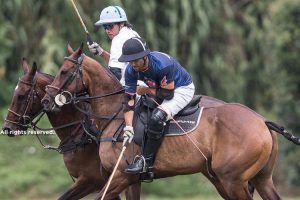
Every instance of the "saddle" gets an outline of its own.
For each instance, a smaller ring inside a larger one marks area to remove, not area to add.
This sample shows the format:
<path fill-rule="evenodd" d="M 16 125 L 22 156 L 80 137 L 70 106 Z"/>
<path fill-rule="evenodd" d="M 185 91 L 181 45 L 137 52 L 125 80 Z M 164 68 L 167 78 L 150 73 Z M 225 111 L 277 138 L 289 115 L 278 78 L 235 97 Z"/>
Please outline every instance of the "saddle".
<path fill-rule="evenodd" d="M 195 129 L 199 123 L 200 115 L 200 110 L 199 103 L 201 99 L 202 95 L 195 95 L 189 104 L 176 115 L 173 117 L 176 122 L 172 120 L 168 121 L 164 133 L 165 136 L 176 136 L 185 134 L 189 133 Z M 163 101 L 155 99 L 155 101 L 148 96 L 143 95 L 139 100 L 135 108 L 135 113 L 133 121 L 135 134 L 133 139 L 135 143 L 141 146 L 146 129 L 147 131 L 148 120 L 151 115 L 152 111 L 157 107 L 156 100 L 159 104 Z M 182 128 L 184 131 L 183 133 Z"/>

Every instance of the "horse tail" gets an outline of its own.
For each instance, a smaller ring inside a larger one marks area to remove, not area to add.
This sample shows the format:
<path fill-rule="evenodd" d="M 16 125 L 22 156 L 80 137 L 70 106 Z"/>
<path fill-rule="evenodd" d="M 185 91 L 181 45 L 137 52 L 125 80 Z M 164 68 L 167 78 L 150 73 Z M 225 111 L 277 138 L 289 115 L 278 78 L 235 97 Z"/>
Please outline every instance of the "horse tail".
<path fill-rule="evenodd" d="M 269 121 L 265 121 L 266 126 L 271 130 L 272 130 L 282 135 L 288 140 L 293 142 L 294 144 L 299 145 L 300 145 L 300 138 L 295 136 L 291 133 L 288 132 L 284 127 L 277 124 L 273 122 Z"/>

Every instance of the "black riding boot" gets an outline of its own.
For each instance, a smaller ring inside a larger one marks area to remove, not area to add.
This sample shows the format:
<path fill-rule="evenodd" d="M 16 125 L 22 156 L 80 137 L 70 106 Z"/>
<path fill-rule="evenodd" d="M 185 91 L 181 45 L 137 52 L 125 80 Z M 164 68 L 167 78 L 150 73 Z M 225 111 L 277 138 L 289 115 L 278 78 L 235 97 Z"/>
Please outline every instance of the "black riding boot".
<path fill-rule="evenodd" d="M 161 143 L 163 137 L 162 137 L 158 139 L 151 138 L 147 138 L 146 143 L 145 141 L 146 144 L 144 145 L 143 154 L 135 163 L 129 165 L 127 169 L 124 171 L 127 173 L 135 174 L 140 173 L 147 172 L 149 167 L 152 167 L 154 163 L 155 157 L 156 154 Z M 145 164 L 144 162 L 145 160 Z"/>
<path fill-rule="evenodd" d="M 149 167 L 152 167 L 155 159 L 155 156 L 157 152 L 162 140 L 167 118 L 167 113 L 162 110 L 158 108 L 156 108 L 152 113 L 148 126 L 147 134 L 145 140 L 143 144 L 142 155 L 136 162 L 128 166 L 128 167 L 125 171 L 125 172 L 134 174 L 138 173 L 147 172 Z"/>

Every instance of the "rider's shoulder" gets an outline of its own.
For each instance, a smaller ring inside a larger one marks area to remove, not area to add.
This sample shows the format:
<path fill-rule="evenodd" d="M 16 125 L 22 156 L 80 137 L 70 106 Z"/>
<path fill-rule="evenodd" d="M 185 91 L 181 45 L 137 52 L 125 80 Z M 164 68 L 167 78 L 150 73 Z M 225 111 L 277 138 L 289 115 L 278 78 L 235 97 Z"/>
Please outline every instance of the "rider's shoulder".
<path fill-rule="evenodd" d="M 135 31 L 132 29 L 127 27 L 123 27 L 120 31 L 118 35 L 115 36 L 113 40 L 125 41 L 133 37 L 139 37 L 139 34 Z"/>

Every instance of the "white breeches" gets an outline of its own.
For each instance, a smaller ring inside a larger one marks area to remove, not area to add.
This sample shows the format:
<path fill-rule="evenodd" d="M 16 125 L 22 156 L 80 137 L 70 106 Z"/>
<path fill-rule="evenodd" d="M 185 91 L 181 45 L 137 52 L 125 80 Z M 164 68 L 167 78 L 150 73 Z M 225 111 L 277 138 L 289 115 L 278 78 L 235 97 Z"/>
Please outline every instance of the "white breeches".
<path fill-rule="evenodd" d="M 191 83 L 191 84 L 187 86 L 183 86 L 179 87 L 174 90 L 174 97 L 170 100 L 164 100 L 160 106 L 158 107 L 161 109 L 165 111 L 168 115 L 168 121 L 172 117 L 174 116 L 186 106 L 192 99 L 194 95 L 195 91 L 195 87 L 193 83 Z"/>

